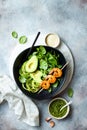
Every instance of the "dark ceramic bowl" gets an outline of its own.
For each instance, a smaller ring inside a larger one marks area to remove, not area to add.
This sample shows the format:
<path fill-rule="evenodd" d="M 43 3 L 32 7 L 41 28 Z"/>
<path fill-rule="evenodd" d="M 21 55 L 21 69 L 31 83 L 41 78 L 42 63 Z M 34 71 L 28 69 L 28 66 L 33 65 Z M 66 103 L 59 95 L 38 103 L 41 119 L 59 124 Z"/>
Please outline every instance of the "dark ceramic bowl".
<path fill-rule="evenodd" d="M 21 66 L 26 60 L 26 58 L 25 58 L 30 48 L 29 48 L 25 50 L 18 55 L 13 65 L 13 75 L 16 82 L 20 90 L 26 95 L 33 98 L 41 100 L 46 99 L 52 98 L 53 97 L 57 95 L 57 92 L 58 94 L 60 90 L 61 90 L 66 78 L 66 66 L 63 70 L 63 75 L 62 76 L 59 84 L 58 87 L 54 88 L 53 89 L 51 93 L 50 93 L 46 90 L 44 90 L 38 94 L 38 91 L 37 93 L 33 93 L 26 91 L 28 90 L 23 89 L 22 85 L 19 81 L 19 70 Z M 53 50 L 56 54 L 60 55 L 59 60 L 60 64 L 63 66 L 64 66 L 66 62 L 65 58 L 61 52 L 57 49 L 51 47 L 45 46 L 44 46 L 47 52 L 48 50 L 50 53 L 51 49 L 53 53 Z M 37 47 L 38 47 L 40 46 L 36 46 L 32 49 L 31 53 L 35 51 Z"/>

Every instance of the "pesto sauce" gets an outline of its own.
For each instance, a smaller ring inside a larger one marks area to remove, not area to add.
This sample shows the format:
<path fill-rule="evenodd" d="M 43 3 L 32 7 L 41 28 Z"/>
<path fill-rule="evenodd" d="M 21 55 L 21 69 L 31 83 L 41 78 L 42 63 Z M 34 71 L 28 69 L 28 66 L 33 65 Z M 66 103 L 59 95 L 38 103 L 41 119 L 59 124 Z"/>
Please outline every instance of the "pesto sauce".
<path fill-rule="evenodd" d="M 59 117 L 57 118 L 62 117 L 66 114 L 67 110 L 67 107 L 66 107 L 60 111 L 60 110 L 66 103 L 66 102 L 60 99 L 58 99 L 54 101 L 50 104 L 49 110 L 51 114 L 55 117 Z"/>

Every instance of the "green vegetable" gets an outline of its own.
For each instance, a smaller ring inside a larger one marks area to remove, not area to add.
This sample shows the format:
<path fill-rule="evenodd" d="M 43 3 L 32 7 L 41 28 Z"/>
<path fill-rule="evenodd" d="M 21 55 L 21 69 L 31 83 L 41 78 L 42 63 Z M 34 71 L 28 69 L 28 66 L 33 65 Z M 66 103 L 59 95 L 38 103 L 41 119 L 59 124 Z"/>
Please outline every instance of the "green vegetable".
<path fill-rule="evenodd" d="M 18 38 L 18 36 L 17 32 L 13 31 L 12 34 L 12 35 L 14 38 Z"/>
<path fill-rule="evenodd" d="M 26 86 L 27 90 L 33 93 L 37 92 L 40 88 L 39 83 L 38 83 L 33 80 L 28 79 L 26 82 Z"/>
<path fill-rule="evenodd" d="M 45 60 L 41 59 L 40 62 L 40 69 L 47 70 L 48 66 L 47 62 Z"/>
<path fill-rule="evenodd" d="M 54 101 L 50 104 L 49 108 L 49 112 L 55 117 L 59 117 L 58 118 L 62 117 L 66 114 L 67 110 L 67 107 L 66 107 L 60 111 L 60 110 L 66 103 L 64 100 L 58 99 Z"/>
<path fill-rule="evenodd" d="M 47 52 L 45 48 L 46 47 L 41 46 L 37 48 L 36 49 L 30 56 L 29 54 L 29 56 L 27 60 L 28 61 L 25 61 L 22 65 L 19 70 L 19 80 L 21 84 L 22 82 L 22 87 L 26 90 L 30 92 L 35 93 L 41 88 L 40 84 L 49 73 L 52 68 L 53 70 L 53 68 L 58 66 L 59 64 L 60 66 L 59 59 L 59 55 L 54 53 L 54 51 L 51 51 Z M 57 82 L 51 85 L 49 89 L 48 88 L 48 92 L 52 92 L 52 90 L 59 86 L 60 80 L 61 79 L 57 79 Z"/>
<path fill-rule="evenodd" d="M 27 41 L 27 37 L 25 36 L 21 36 L 19 39 L 19 43 L 21 44 L 25 44 Z"/>
<path fill-rule="evenodd" d="M 26 72 L 30 72 L 28 73 L 36 71 L 38 64 L 38 59 L 36 55 L 34 55 L 26 62 L 25 67 Z"/>
<path fill-rule="evenodd" d="M 26 78 L 25 78 L 21 76 L 19 76 L 19 80 L 21 83 L 25 83 L 26 82 Z"/>
<path fill-rule="evenodd" d="M 68 88 L 68 95 L 69 97 L 73 97 L 73 94 L 74 92 L 72 88 Z"/>
<path fill-rule="evenodd" d="M 57 87 L 59 83 L 58 80 L 52 85 L 55 89 Z"/>
<path fill-rule="evenodd" d="M 48 90 L 49 94 L 50 92 L 51 94 L 52 90 L 51 86 Z"/>

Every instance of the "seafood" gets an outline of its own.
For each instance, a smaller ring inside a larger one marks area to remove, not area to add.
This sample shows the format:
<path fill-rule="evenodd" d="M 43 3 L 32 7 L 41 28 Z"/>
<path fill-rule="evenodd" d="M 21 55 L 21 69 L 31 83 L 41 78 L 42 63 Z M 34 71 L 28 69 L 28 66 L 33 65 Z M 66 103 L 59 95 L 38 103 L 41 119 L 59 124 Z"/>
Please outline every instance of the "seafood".
<path fill-rule="evenodd" d="M 49 75 L 44 79 L 50 82 L 48 83 L 55 83 L 56 81 L 56 80 L 55 76 L 51 75 Z"/>
<path fill-rule="evenodd" d="M 61 77 L 63 72 L 62 71 L 62 70 L 58 68 L 54 68 L 50 71 L 49 75 L 50 74 L 56 77 L 56 78 Z"/>
<path fill-rule="evenodd" d="M 50 85 L 49 81 L 43 80 L 41 83 L 41 87 L 44 89 L 48 89 L 50 86 Z"/>

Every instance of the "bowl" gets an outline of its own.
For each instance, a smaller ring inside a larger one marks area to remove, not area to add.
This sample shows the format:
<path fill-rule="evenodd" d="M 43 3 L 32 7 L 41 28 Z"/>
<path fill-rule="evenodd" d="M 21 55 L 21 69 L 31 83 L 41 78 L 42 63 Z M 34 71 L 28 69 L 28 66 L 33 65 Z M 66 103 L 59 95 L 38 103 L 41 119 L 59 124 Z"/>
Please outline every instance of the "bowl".
<path fill-rule="evenodd" d="M 47 35 L 45 39 L 45 43 L 49 46 L 54 47 L 54 48 L 59 46 L 60 44 L 60 38 L 58 34 L 51 33 Z"/>
<path fill-rule="evenodd" d="M 48 106 L 48 110 L 50 115 L 54 118 L 59 120 L 63 119 L 68 116 L 70 110 L 70 106 L 69 105 L 60 111 L 61 108 L 67 103 L 68 103 L 66 100 L 66 99 L 59 97 L 57 98 L 53 98 L 55 99 L 51 100 Z"/>
<path fill-rule="evenodd" d="M 26 57 L 28 52 L 30 48 L 29 48 L 27 49 L 26 49 L 19 54 L 16 58 L 13 65 L 13 76 L 16 83 L 19 88 L 23 93 L 29 97 L 40 100 L 47 99 L 51 98 L 55 96 L 60 92 L 58 91 L 61 91 L 63 85 L 66 79 L 66 67 L 62 70 L 63 72 L 63 74 L 61 78 L 60 77 L 60 82 L 58 86 L 53 88 L 51 92 L 49 92 L 46 90 L 44 90 L 39 93 L 38 92 L 34 93 L 28 91 L 24 89 L 22 85 L 19 81 L 19 70 L 22 64 L 26 61 Z M 48 52 L 54 53 L 59 56 L 59 63 L 63 66 L 65 65 L 66 61 L 65 57 L 64 56 L 58 49 L 47 46 L 43 46 L 46 50 Z M 31 54 L 36 51 L 37 48 L 41 46 L 34 46 L 31 52 Z"/>

